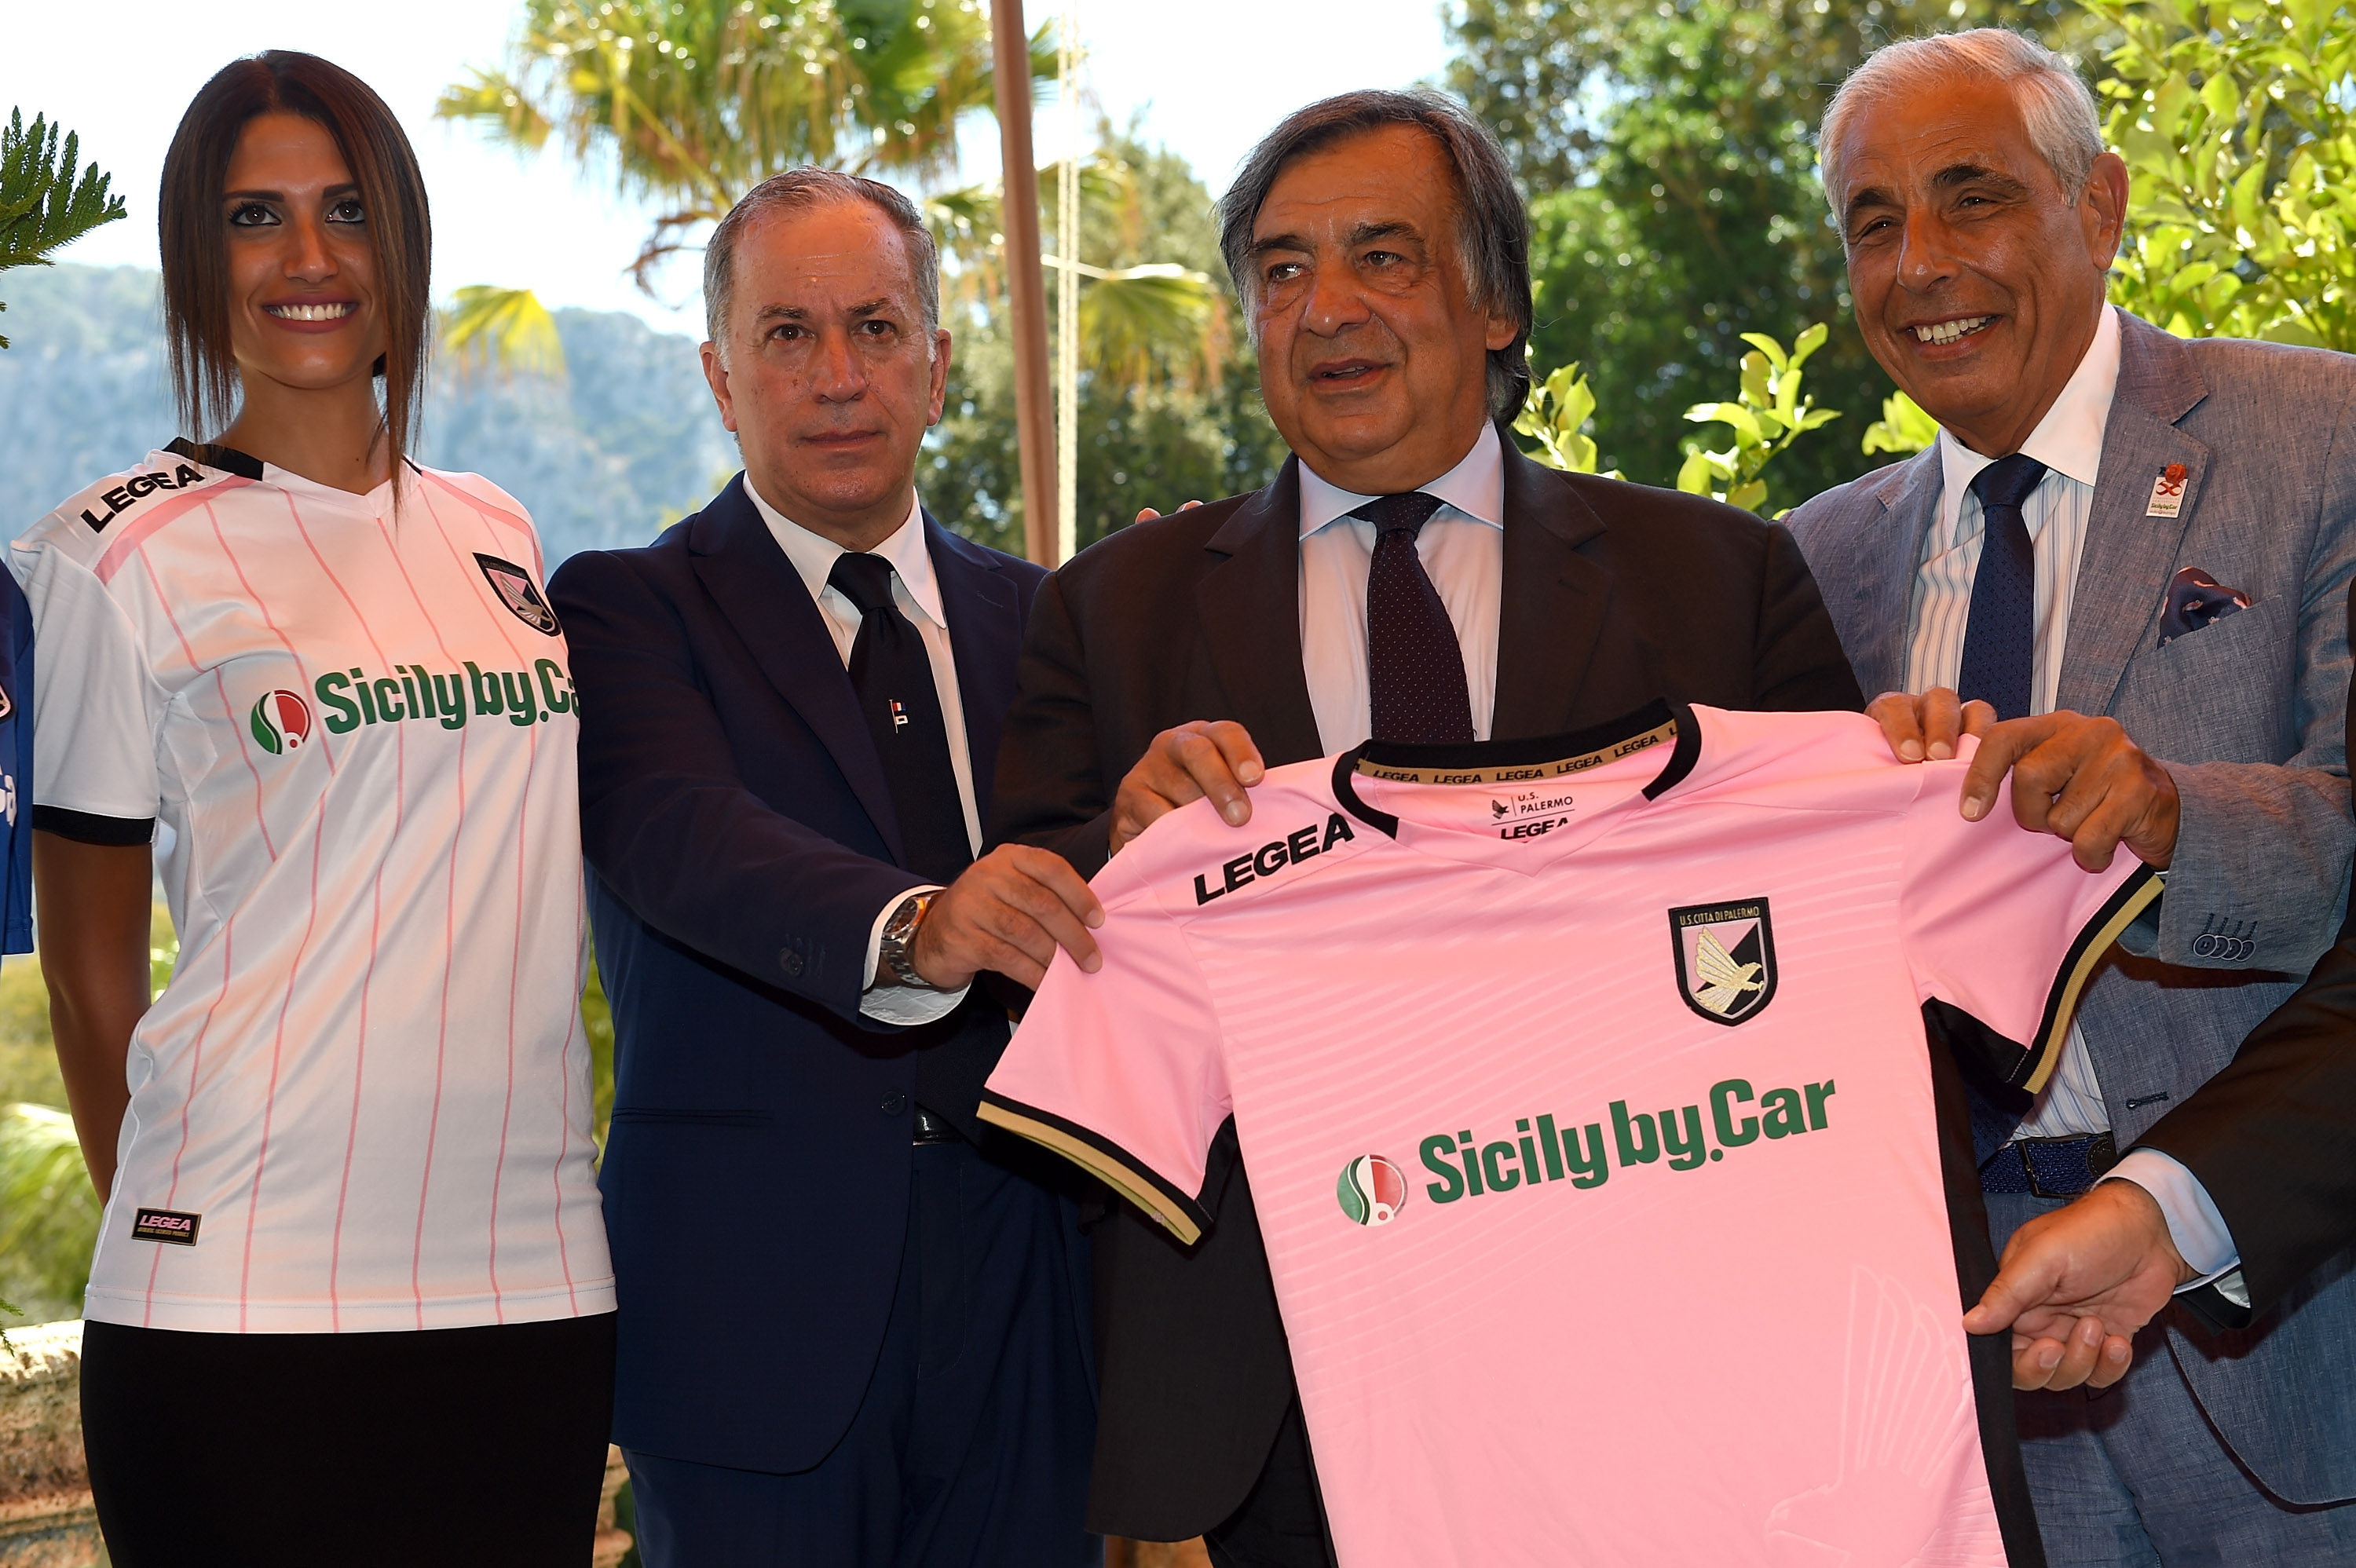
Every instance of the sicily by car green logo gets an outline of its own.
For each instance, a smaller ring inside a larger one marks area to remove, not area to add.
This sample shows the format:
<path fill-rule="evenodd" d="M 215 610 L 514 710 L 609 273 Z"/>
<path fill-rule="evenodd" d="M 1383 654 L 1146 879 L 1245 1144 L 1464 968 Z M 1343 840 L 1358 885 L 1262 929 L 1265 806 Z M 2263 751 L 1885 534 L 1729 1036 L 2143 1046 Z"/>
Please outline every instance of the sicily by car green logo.
<path fill-rule="evenodd" d="M 472 720 L 501 719 L 512 726 L 527 727 L 577 709 L 578 699 L 566 671 L 553 659 L 541 657 L 526 670 L 487 670 L 468 661 L 458 673 L 436 674 L 421 665 L 396 666 L 394 675 L 372 676 L 360 667 L 324 673 L 314 683 L 311 699 L 283 688 L 263 693 L 250 711 L 249 726 L 257 742 L 272 755 L 295 750 L 314 739 L 314 701 L 327 732 L 340 737 L 367 726 L 420 720 L 457 731 Z"/>
<path fill-rule="evenodd" d="M 1664 1162 L 1670 1172 L 1699 1171 L 1734 1157 L 1741 1158 L 1830 1128 L 1835 1080 L 1757 1089 L 1749 1079 L 1730 1078 L 1713 1084 L 1701 1101 L 1653 1113 L 1633 1112 L 1625 1099 L 1610 1102 L 1606 1115 L 1580 1127 L 1574 1117 L 1560 1126 L 1553 1113 L 1516 1118 L 1513 1133 L 1484 1139 L 1470 1128 L 1428 1135 L 1418 1145 L 1421 1166 L 1432 1177 L 1422 1191 L 1435 1208 L 1505 1193 L 1601 1188 L 1616 1170 L 1631 1172 Z M 1354 1157 L 1343 1168 L 1336 1193 L 1344 1218 L 1360 1226 L 1379 1226 L 1398 1216 L 1410 1189 L 1403 1173 L 1386 1157 L 1369 1155 Z"/>
<path fill-rule="evenodd" d="M 313 737 L 313 716 L 307 704 L 300 695 L 281 688 L 263 693 L 250 711 L 250 728 L 258 744 L 273 755 L 298 749 Z"/>
<path fill-rule="evenodd" d="M 1384 1225 L 1396 1217 L 1407 1200 L 1409 1188 L 1402 1172 L 1389 1160 L 1376 1154 L 1355 1157 L 1344 1166 L 1337 1185 L 1337 1197 L 1344 1216 L 1358 1226 Z"/>

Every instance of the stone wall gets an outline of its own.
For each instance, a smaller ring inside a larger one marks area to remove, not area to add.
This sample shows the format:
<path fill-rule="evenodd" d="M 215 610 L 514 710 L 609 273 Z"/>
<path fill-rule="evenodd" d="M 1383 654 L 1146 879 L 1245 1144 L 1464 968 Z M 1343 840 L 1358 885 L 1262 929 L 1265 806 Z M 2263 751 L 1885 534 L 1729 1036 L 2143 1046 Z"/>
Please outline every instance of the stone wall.
<path fill-rule="evenodd" d="M 91 1504 L 83 1456 L 79 1410 L 81 1324 L 77 1320 L 8 1329 L 6 1350 L 0 1350 L 0 1564 L 7 1568 L 84 1568 L 107 1562 Z"/>

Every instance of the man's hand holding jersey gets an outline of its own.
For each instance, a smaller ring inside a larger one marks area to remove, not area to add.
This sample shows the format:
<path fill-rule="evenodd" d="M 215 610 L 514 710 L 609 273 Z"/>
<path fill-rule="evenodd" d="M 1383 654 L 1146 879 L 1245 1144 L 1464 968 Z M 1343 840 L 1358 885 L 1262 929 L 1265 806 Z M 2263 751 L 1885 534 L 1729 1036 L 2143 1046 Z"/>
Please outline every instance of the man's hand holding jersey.
<path fill-rule="evenodd" d="M 1959 808 L 1967 819 L 1977 820 L 1993 808 L 2008 772 L 2013 812 L 2022 827 L 2071 839 L 2077 862 L 2090 871 L 2104 869 L 2122 843 L 2147 864 L 2164 870 L 2173 859 L 2180 815 L 2179 794 L 2168 772 L 2132 742 L 2115 720 L 2063 710 L 2001 722 L 1985 701 L 1963 702 L 1953 689 L 1936 688 L 1922 694 L 1885 693 L 1868 706 L 1901 762 L 1953 759 L 1965 735 L 1981 740 L 1960 790 Z"/>
<path fill-rule="evenodd" d="M 1247 790 L 1263 780 L 1267 769 L 1258 748 L 1241 724 L 1227 720 L 1194 720 L 1158 733 L 1116 792 L 1109 835 L 1109 852 L 1116 854 L 1154 820 L 1180 805 L 1208 796 L 1229 826 L 1242 826 L 1252 815 Z"/>
<path fill-rule="evenodd" d="M 925 912 L 911 947 L 908 962 L 928 987 L 942 991 L 959 991 L 971 984 L 980 970 L 992 970 L 1035 990 L 1060 946 L 1084 972 L 1095 973 L 1103 964 L 1089 931 L 1104 924 L 1103 908 L 1087 884 L 1063 857 L 1036 848 L 1007 844 L 989 852 L 937 893 Z"/>
<path fill-rule="evenodd" d="M 2163 1211 L 2151 1195 L 2132 1180 L 2115 1179 L 2101 1183 L 2065 1208 L 2031 1219 L 2015 1233 L 2006 1249 L 1998 1274 L 1964 1320 L 1967 1333 L 2011 1333 L 2014 1384 L 2018 1389 L 2066 1389 L 2084 1383 L 2105 1388 L 2126 1373 L 2133 1336 L 2166 1306 L 2178 1287 L 2196 1277 L 2173 1242 Z"/>

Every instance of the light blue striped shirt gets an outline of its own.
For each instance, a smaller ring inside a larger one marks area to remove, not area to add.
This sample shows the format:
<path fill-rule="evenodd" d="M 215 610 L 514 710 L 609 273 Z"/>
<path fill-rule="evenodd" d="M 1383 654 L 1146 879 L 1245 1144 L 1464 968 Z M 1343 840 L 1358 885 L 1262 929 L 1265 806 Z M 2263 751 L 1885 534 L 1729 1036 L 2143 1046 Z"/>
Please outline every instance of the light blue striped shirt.
<path fill-rule="evenodd" d="M 2020 450 L 2046 465 L 2048 472 L 2022 506 L 2034 552 L 2032 709 L 2040 715 L 2056 707 L 2072 604 L 2119 364 L 2119 328 L 2115 312 L 2105 308 L 2095 336 L 2073 376 Z M 1954 687 L 1960 671 L 1975 577 L 1985 535 L 1980 503 L 1969 484 L 1994 459 L 1973 452 L 1943 428 L 1937 439 L 1944 485 L 1938 517 L 1925 538 L 1911 599 L 1908 692 Z M 2100 1133 L 2111 1125 L 2081 1033 L 2073 1024 L 2063 1055 L 2019 1136 L 2047 1137 Z"/>

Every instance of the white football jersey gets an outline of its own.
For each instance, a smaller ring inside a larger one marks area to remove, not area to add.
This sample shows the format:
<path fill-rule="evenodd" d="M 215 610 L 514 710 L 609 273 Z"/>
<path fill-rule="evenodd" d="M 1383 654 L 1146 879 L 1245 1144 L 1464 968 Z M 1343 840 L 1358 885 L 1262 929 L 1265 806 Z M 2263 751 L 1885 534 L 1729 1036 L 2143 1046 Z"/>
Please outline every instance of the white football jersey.
<path fill-rule="evenodd" d="M 127 1067 L 132 1097 L 86 1304 L 91 1319 L 179 1330 L 303 1332 L 442 1328 L 608 1312 L 614 1297 L 591 1140 L 590 1053 L 577 1007 L 586 956 L 573 699 L 563 633 L 544 597 L 538 537 L 518 503 L 478 476 L 409 469 L 369 496 L 354 496 L 218 449 L 160 452 L 69 499 L 11 546 L 39 635 L 36 809 L 163 822 L 158 867 L 182 946 L 172 979 L 134 1032 Z"/>

